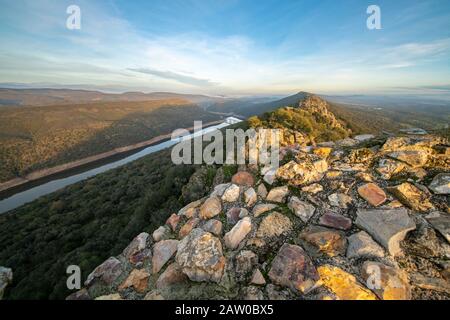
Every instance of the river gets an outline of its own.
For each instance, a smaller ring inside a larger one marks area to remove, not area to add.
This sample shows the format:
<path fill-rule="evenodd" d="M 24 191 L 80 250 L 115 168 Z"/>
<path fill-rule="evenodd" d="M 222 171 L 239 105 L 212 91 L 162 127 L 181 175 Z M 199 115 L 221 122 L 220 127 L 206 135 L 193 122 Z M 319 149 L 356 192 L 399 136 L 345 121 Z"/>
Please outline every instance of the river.
<path fill-rule="evenodd" d="M 97 167 L 88 169 L 82 172 L 60 178 L 53 179 L 14 194 L 0 201 L 0 214 L 7 212 L 37 199 L 42 196 L 52 193 L 65 187 L 107 171 L 121 166 L 153 153 L 170 147 L 178 143 L 182 139 L 180 138 L 159 143 L 148 147 L 140 151 L 138 151 L 124 158 L 104 164 L 100 165 Z M 223 123 L 203 129 L 200 131 L 190 134 L 187 138 L 191 138 L 211 132 L 241 121 L 240 119 L 229 117 Z"/>

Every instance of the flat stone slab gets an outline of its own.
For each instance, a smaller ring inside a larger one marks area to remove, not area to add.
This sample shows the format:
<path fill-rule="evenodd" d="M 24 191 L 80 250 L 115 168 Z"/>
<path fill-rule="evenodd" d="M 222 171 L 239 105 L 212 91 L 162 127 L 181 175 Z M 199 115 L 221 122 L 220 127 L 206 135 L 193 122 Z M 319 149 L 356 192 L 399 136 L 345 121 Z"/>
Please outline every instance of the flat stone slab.
<path fill-rule="evenodd" d="M 450 194 L 450 173 L 442 173 L 437 175 L 436 175 L 430 184 L 429 187 L 435 194 Z"/>
<path fill-rule="evenodd" d="M 368 183 L 359 187 L 358 190 L 359 195 L 370 204 L 375 207 L 380 205 L 384 203 L 385 202 L 387 198 L 385 193 L 379 186 L 374 183 Z"/>
<path fill-rule="evenodd" d="M 400 247 L 400 243 L 405 237 L 408 232 L 416 228 L 414 221 L 410 217 L 407 209 L 403 208 L 397 209 L 358 209 L 357 214 L 356 225 L 365 230 L 393 256 L 402 255 L 402 251 Z"/>
<path fill-rule="evenodd" d="M 297 197 L 296 196 L 292 196 L 289 201 L 288 205 L 289 209 L 291 209 L 297 217 L 298 217 L 305 223 L 307 223 L 314 214 L 315 210 L 316 210 L 314 206 L 307 202 L 301 200 Z"/>
<path fill-rule="evenodd" d="M 364 231 L 361 231 L 348 237 L 347 258 L 380 258 L 384 257 L 384 249 L 377 243 L 376 243 L 368 233 Z"/>
<path fill-rule="evenodd" d="M 347 245 L 347 241 L 344 233 L 340 231 L 313 225 L 311 225 L 302 231 L 299 236 L 301 240 L 305 241 L 307 245 L 305 248 L 306 249 L 313 254 L 324 254 L 328 256 L 333 257 L 339 255 L 344 255 L 346 251 Z"/>
<path fill-rule="evenodd" d="M 450 243 L 450 215 L 442 212 L 434 212 L 429 215 L 426 218 L 429 223 Z"/>
<path fill-rule="evenodd" d="M 333 212 L 326 212 L 326 213 L 322 215 L 319 221 L 319 224 L 323 226 L 329 227 L 342 230 L 348 230 L 351 228 L 352 224 L 352 220 L 340 214 Z"/>
<path fill-rule="evenodd" d="M 414 210 L 419 211 L 427 211 L 434 208 L 432 203 L 430 202 L 427 194 L 412 184 L 407 182 L 406 182 L 399 185 L 387 188 L 389 192 L 393 194 L 400 202 Z"/>

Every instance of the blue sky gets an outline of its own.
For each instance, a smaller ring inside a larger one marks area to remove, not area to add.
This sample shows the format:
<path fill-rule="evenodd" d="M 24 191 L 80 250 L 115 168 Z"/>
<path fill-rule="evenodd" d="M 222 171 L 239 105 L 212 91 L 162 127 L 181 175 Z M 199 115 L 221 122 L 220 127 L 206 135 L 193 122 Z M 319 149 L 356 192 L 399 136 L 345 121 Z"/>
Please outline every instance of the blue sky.
<path fill-rule="evenodd" d="M 288 94 L 303 90 L 320 93 L 345 93 L 448 92 L 450 88 L 450 0 L 398 0 L 394 1 L 336 0 L 322 1 L 254 0 L 158 0 L 134 1 L 108 0 L 0 0 L 0 83 L 22 83 L 73 87 L 82 85 L 96 89 L 117 90 L 165 91 L 235 95 L 258 94 Z M 69 30 L 65 27 L 67 18 L 66 9 L 72 3 L 81 8 L 81 30 Z M 367 30 L 367 7 L 373 3 L 381 8 L 381 30 Z"/>

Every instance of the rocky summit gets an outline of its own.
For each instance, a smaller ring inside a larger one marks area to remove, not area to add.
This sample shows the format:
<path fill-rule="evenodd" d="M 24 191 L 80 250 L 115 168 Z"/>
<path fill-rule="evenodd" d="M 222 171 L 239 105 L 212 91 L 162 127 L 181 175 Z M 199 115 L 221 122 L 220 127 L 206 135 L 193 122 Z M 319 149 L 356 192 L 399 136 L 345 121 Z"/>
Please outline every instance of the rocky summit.
<path fill-rule="evenodd" d="M 143 233 L 136 237 L 120 256 L 109 258 L 88 276 L 83 289 L 70 295 L 67 299 L 132 299 L 145 300 L 168 299 L 321 299 L 334 300 L 449 299 L 450 255 L 449 165 L 448 158 L 448 142 L 433 135 L 407 135 L 401 136 L 382 136 L 364 135 L 305 148 L 297 144 L 286 145 L 280 152 L 281 161 L 279 169 L 251 166 L 240 166 L 238 172 L 223 183 L 214 185 L 206 196 L 190 203 L 176 213 L 167 212 L 167 223 L 149 234 Z M 2 268 L 0 272 L 0 295 L 12 278 L 12 271 Z M 313 108 L 308 99 L 301 107 Z M 340 125 L 331 118 L 333 126 Z"/>

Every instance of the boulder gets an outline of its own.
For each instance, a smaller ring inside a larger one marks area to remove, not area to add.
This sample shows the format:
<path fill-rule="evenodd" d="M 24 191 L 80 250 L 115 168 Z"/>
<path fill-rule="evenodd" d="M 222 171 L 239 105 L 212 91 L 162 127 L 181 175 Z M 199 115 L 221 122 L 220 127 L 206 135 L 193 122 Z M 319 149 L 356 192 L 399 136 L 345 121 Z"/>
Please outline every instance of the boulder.
<path fill-rule="evenodd" d="M 198 210 L 201 204 L 202 204 L 202 200 L 198 200 L 193 202 L 192 202 L 187 205 L 178 211 L 178 215 L 183 216 L 184 216 L 187 218 L 192 218 L 197 216 L 198 214 Z"/>
<path fill-rule="evenodd" d="M 171 231 L 175 231 L 177 227 L 180 220 L 181 220 L 181 216 L 180 216 L 176 214 L 173 214 L 167 219 L 166 224 L 167 225 L 173 230 Z"/>
<path fill-rule="evenodd" d="M 178 251 L 176 257 L 176 261 L 181 268 L 184 274 L 188 276 L 190 280 L 198 282 L 207 281 L 218 282 L 221 280 L 225 266 L 226 260 L 222 252 L 222 245 L 219 239 L 209 233 L 197 228 L 192 231 L 188 236 L 181 240 L 178 246 Z"/>
<path fill-rule="evenodd" d="M 348 230 L 351 228 L 352 224 L 352 220 L 340 214 L 333 212 L 328 211 L 322 215 L 319 221 L 319 224 L 326 227 L 329 227 L 342 230 Z"/>
<path fill-rule="evenodd" d="M 235 270 L 239 280 L 244 280 L 249 273 L 254 270 L 254 268 L 258 263 L 258 256 L 252 251 L 248 250 L 244 250 L 239 252 L 240 253 L 236 255 L 235 262 Z"/>
<path fill-rule="evenodd" d="M 254 184 L 254 180 L 253 175 L 248 172 L 244 171 L 241 171 L 233 175 L 231 182 L 234 184 L 242 186 L 252 187 Z"/>
<path fill-rule="evenodd" d="M 282 214 L 277 212 L 273 212 L 264 218 L 261 222 L 257 231 L 256 236 L 258 238 L 264 239 L 268 239 L 281 236 L 286 235 L 291 231 L 293 227 L 292 223 L 288 217 Z"/>
<path fill-rule="evenodd" d="M 354 276 L 337 267 L 329 265 L 324 265 L 317 268 L 320 278 L 321 284 L 327 288 L 340 300 L 377 300 L 377 298 L 374 293 L 373 293 L 358 282 Z"/>
<path fill-rule="evenodd" d="M 188 278 L 187 277 L 182 271 L 180 267 L 177 263 L 171 263 L 159 277 L 156 283 L 156 288 L 160 290 L 164 289 L 173 285 L 174 285 L 185 282 Z"/>
<path fill-rule="evenodd" d="M 319 275 L 312 261 L 302 248 L 296 245 L 284 244 L 273 261 L 268 275 L 270 279 L 274 284 L 289 288 L 292 290 L 299 292 L 306 295 L 315 285 L 319 279 Z"/>
<path fill-rule="evenodd" d="M 92 273 L 88 275 L 87 279 L 84 284 L 88 287 L 92 285 L 95 281 L 99 280 L 106 285 L 111 285 L 116 280 L 120 277 L 124 270 L 122 264 L 116 257 L 111 257 L 97 267 Z"/>
<path fill-rule="evenodd" d="M 227 202 L 235 202 L 239 199 L 240 193 L 240 187 L 234 184 L 231 184 L 224 192 L 222 196 L 222 201 Z"/>
<path fill-rule="evenodd" d="M 291 209 L 297 217 L 298 217 L 305 223 L 307 223 L 314 214 L 315 210 L 316 210 L 314 206 L 306 202 L 301 200 L 297 197 L 296 196 L 292 196 L 289 201 L 288 205 L 289 209 Z"/>
<path fill-rule="evenodd" d="M 287 186 L 280 186 L 282 187 L 278 187 L 271 189 L 266 199 L 268 201 L 279 203 L 284 203 L 289 193 L 289 190 Z"/>
<path fill-rule="evenodd" d="M 252 213 L 255 218 L 261 215 L 266 212 L 274 209 L 277 208 L 277 205 L 273 204 L 257 204 L 253 209 Z"/>
<path fill-rule="evenodd" d="M 154 241 L 156 242 L 160 241 L 167 236 L 168 236 L 169 232 L 169 229 L 165 226 L 161 226 L 153 232 L 152 236 Z"/>
<path fill-rule="evenodd" d="M 400 243 L 405 237 L 408 232 L 416 228 L 414 221 L 409 216 L 408 211 L 404 208 L 397 209 L 357 209 L 357 218 L 355 223 L 361 228 L 365 230 L 393 256 L 403 255 L 400 247 Z"/>
<path fill-rule="evenodd" d="M 354 234 L 348 237 L 347 258 L 380 258 L 384 257 L 384 252 L 383 248 L 374 241 L 368 233 L 364 231 L 359 232 Z"/>
<path fill-rule="evenodd" d="M 397 151 L 389 153 L 388 156 L 394 159 L 402 161 L 415 168 L 420 167 L 422 167 L 427 163 L 429 155 L 428 152 L 421 151 L 405 150 L 403 151 Z"/>
<path fill-rule="evenodd" d="M 200 219 L 198 218 L 190 218 L 180 229 L 179 234 L 179 238 L 181 239 L 188 235 L 200 222 Z"/>
<path fill-rule="evenodd" d="M 13 273 L 11 269 L 9 268 L 1 267 L 0 265 L 0 300 L 2 300 L 6 287 L 12 283 L 13 277 Z"/>
<path fill-rule="evenodd" d="M 256 269 L 251 279 L 250 283 L 256 285 L 265 285 L 266 283 L 264 277 L 259 269 Z"/>
<path fill-rule="evenodd" d="M 124 257 L 133 264 L 139 263 L 146 259 L 151 257 L 151 252 L 149 249 L 145 250 L 147 245 L 147 241 L 150 236 L 149 234 L 144 232 L 140 234 L 136 237 L 133 240 L 123 252 Z"/>
<path fill-rule="evenodd" d="M 407 275 L 402 271 L 378 262 L 367 261 L 362 265 L 361 275 L 369 288 L 382 300 L 411 300 L 411 289 L 408 280 Z"/>
<path fill-rule="evenodd" d="M 276 177 L 290 182 L 290 184 L 297 185 L 309 184 L 321 180 L 323 175 L 328 169 L 328 165 L 325 159 L 320 158 L 316 155 L 302 153 L 297 156 L 296 161 L 291 161 L 279 168 L 276 172 Z"/>
<path fill-rule="evenodd" d="M 437 175 L 436 175 L 432 181 L 429 186 L 430 190 L 432 190 L 434 194 L 445 195 L 446 195 L 450 194 L 450 173 L 442 173 Z"/>
<path fill-rule="evenodd" d="M 209 232 L 217 236 L 221 236 L 222 234 L 222 232 L 223 226 L 221 221 L 213 219 L 212 219 L 210 220 L 209 220 L 204 224 L 202 228 L 207 232 Z"/>
<path fill-rule="evenodd" d="M 401 162 L 396 160 L 383 158 L 379 161 L 378 165 L 375 170 L 384 180 L 388 180 L 390 179 L 401 172 L 406 168 L 405 164 Z"/>
<path fill-rule="evenodd" d="M 253 188 L 248 188 L 244 193 L 244 201 L 246 206 L 250 208 L 251 207 L 256 203 L 257 199 L 257 194 Z"/>
<path fill-rule="evenodd" d="M 443 212 L 433 212 L 426 217 L 427 221 L 450 243 L 450 215 Z"/>
<path fill-rule="evenodd" d="M 268 193 L 267 189 L 263 183 L 262 183 L 258 185 L 257 190 L 257 195 L 263 200 L 265 200 L 268 194 Z"/>
<path fill-rule="evenodd" d="M 149 277 L 150 277 L 150 274 L 143 269 L 134 269 L 127 278 L 119 287 L 118 289 L 122 291 L 123 290 L 128 288 L 133 287 L 135 291 L 139 293 L 143 293 L 147 290 Z"/>
<path fill-rule="evenodd" d="M 324 254 L 328 256 L 333 257 L 339 255 L 344 255 L 346 251 L 347 245 L 347 240 L 344 233 L 339 231 L 318 226 L 311 225 L 302 231 L 299 236 L 305 243 L 304 247 L 314 254 Z"/>
<path fill-rule="evenodd" d="M 374 183 L 368 183 L 358 187 L 358 192 L 360 196 L 373 206 L 378 206 L 384 203 L 387 199 L 385 192 L 377 185 Z"/>
<path fill-rule="evenodd" d="M 229 224 L 233 225 L 237 223 L 239 221 L 242 208 L 238 207 L 233 207 L 228 210 L 226 214 L 227 222 Z"/>
<path fill-rule="evenodd" d="M 247 235 L 251 230 L 252 229 L 252 225 L 250 217 L 245 217 L 238 222 L 228 233 L 226 233 L 224 237 L 225 245 L 232 250 L 237 248 L 241 242 Z"/>
<path fill-rule="evenodd" d="M 330 195 L 329 194 L 328 199 L 329 201 L 332 206 L 341 208 L 346 209 L 352 203 L 353 199 L 349 196 L 345 194 L 341 193 L 334 193 Z"/>
<path fill-rule="evenodd" d="M 200 210 L 199 214 L 200 218 L 206 220 L 214 217 L 218 215 L 219 215 L 222 210 L 222 205 L 220 199 L 217 197 L 209 197 L 203 204 L 200 208 Z"/>
<path fill-rule="evenodd" d="M 426 211 L 430 210 L 434 208 L 433 204 L 429 200 L 429 196 L 424 192 L 412 184 L 407 182 L 406 182 L 399 185 L 391 187 L 388 187 L 388 191 L 394 195 L 400 202 L 414 210 L 419 211 Z"/>
<path fill-rule="evenodd" d="M 174 255 L 177 250 L 177 248 L 179 241 L 177 240 L 162 240 L 154 245 L 153 249 L 152 266 L 152 270 L 153 274 L 158 273 L 161 269 L 170 259 Z"/>
<path fill-rule="evenodd" d="M 314 194 L 318 193 L 323 191 L 323 186 L 317 183 L 313 183 L 308 186 L 302 187 L 301 191 L 306 192 Z"/>

